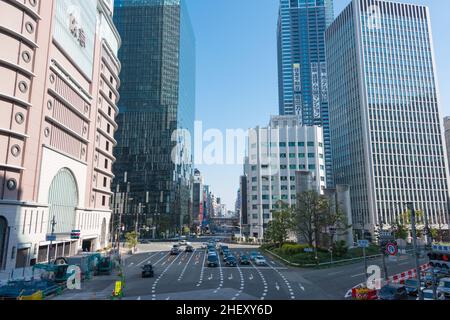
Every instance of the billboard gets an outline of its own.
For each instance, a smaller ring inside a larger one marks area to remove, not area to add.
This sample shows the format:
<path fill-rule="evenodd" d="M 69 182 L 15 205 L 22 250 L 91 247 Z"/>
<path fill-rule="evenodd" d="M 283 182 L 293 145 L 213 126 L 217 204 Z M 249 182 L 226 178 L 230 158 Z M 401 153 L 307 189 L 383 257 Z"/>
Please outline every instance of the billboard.
<path fill-rule="evenodd" d="M 96 29 L 97 15 L 97 0 L 56 0 L 55 25 L 53 35 L 54 40 L 64 49 L 65 53 L 69 55 L 72 60 L 83 73 L 90 79 L 92 78 L 93 67 L 94 45 Z"/>

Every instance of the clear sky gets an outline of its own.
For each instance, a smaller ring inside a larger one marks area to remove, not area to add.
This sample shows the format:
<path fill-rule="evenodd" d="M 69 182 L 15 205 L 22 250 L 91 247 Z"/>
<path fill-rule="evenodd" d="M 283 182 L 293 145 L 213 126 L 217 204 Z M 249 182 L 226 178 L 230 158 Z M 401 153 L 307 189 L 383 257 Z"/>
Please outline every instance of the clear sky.
<path fill-rule="evenodd" d="M 203 128 L 216 128 L 221 130 L 239 128 L 246 129 L 259 125 L 267 125 L 270 117 L 278 113 L 278 90 L 277 71 L 276 30 L 278 7 L 278 0 L 187 0 L 188 6 L 196 37 L 197 57 L 197 90 L 196 119 L 203 121 Z M 400 2 L 423 4 L 430 7 L 432 20 L 438 73 L 441 95 L 441 107 L 443 116 L 450 115 L 450 0 L 401 0 Z M 210 184 L 215 194 L 223 199 L 229 209 L 233 209 L 239 183 L 239 177 L 243 171 L 241 165 L 218 165 L 212 166 L 198 165 L 205 178 L 205 183 Z M 335 0 L 335 15 L 340 13 L 351 0 Z"/>

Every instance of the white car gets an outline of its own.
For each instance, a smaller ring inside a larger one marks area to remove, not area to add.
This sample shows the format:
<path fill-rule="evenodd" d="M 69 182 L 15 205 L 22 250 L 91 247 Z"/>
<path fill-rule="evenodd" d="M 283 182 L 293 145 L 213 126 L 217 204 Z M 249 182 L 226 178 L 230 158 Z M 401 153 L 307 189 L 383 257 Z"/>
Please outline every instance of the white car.
<path fill-rule="evenodd" d="M 439 285 L 436 291 L 444 295 L 445 298 L 450 298 L 450 278 L 444 278 L 440 280 Z"/>
<path fill-rule="evenodd" d="M 424 300 L 428 301 L 430 300 L 434 300 L 433 297 L 433 290 L 427 289 L 425 290 L 423 290 L 423 294 Z M 440 292 L 436 292 L 436 300 L 445 300 L 445 296 L 441 293 Z M 419 296 L 418 298 L 415 300 L 419 300 Z"/>
<path fill-rule="evenodd" d="M 254 260 L 255 265 L 259 266 L 263 266 L 267 265 L 267 263 L 266 259 L 262 256 L 256 256 Z"/>
<path fill-rule="evenodd" d="M 179 243 L 180 246 L 186 246 L 187 245 L 187 241 L 185 240 L 180 240 Z"/>
<path fill-rule="evenodd" d="M 202 243 L 201 248 L 202 249 L 207 249 L 208 248 L 208 244 L 206 243 Z"/>

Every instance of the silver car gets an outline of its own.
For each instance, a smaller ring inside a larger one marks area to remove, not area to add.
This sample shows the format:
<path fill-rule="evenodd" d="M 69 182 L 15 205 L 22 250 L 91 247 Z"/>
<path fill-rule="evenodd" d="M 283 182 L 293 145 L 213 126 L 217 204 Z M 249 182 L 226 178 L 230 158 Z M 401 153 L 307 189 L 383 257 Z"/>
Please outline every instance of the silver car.
<path fill-rule="evenodd" d="M 437 290 L 438 293 L 442 293 L 445 297 L 445 298 L 449 299 L 450 297 L 450 278 L 444 278 L 440 280 Z"/>

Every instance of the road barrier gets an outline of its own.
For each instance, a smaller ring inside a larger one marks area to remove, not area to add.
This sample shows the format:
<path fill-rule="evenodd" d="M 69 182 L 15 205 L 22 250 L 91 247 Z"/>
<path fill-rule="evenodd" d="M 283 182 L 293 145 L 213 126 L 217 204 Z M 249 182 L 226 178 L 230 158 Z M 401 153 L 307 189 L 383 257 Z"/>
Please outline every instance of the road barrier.
<path fill-rule="evenodd" d="M 404 282 L 406 280 L 410 279 L 417 278 L 417 271 L 415 268 L 404 272 L 391 276 L 387 282 L 396 284 Z M 420 268 L 420 272 L 423 272 L 430 268 L 430 264 L 428 262 L 427 264 L 421 265 Z"/>

